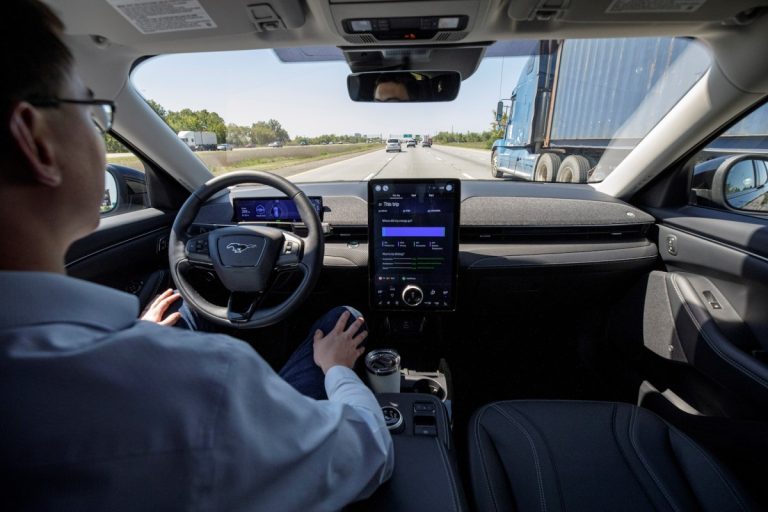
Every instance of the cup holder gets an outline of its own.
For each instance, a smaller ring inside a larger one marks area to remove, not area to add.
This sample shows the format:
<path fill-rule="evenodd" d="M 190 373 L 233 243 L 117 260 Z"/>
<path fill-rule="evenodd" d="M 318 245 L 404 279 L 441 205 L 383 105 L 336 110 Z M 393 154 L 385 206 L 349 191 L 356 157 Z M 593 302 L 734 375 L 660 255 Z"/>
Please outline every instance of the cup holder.
<path fill-rule="evenodd" d="M 435 380 L 428 378 L 423 378 L 414 382 L 413 387 L 413 392 L 429 394 L 434 396 L 443 402 L 446 397 L 446 393 L 442 386 Z"/>

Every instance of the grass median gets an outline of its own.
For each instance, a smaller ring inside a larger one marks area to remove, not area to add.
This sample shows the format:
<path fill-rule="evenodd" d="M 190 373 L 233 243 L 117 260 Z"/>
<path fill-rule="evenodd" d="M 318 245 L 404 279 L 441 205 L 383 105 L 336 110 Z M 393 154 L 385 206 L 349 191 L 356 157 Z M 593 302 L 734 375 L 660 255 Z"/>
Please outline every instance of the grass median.
<path fill-rule="evenodd" d="M 236 151 L 219 151 L 201 152 L 195 153 L 211 171 L 214 175 L 218 175 L 237 170 L 248 169 L 269 171 L 291 166 L 343 156 L 366 152 L 382 148 L 382 144 L 342 144 L 344 145 L 298 146 L 288 146 L 281 148 L 260 148 L 244 149 Z M 121 165 L 142 170 L 143 166 L 136 156 L 121 154 L 107 155 L 107 163 Z"/>
<path fill-rule="evenodd" d="M 461 147 L 466 148 L 486 150 L 490 150 L 491 143 L 487 142 L 457 142 L 453 143 L 441 143 L 441 145 L 456 147 Z"/>
<path fill-rule="evenodd" d="M 344 155 L 359 153 L 382 148 L 381 144 L 336 145 L 332 150 L 330 148 L 286 147 L 279 149 L 280 153 L 273 155 L 258 156 L 223 165 L 213 167 L 212 172 L 217 175 L 236 170 L 247 169 L 269 171 L 304 163 L 319 161 Z"/>

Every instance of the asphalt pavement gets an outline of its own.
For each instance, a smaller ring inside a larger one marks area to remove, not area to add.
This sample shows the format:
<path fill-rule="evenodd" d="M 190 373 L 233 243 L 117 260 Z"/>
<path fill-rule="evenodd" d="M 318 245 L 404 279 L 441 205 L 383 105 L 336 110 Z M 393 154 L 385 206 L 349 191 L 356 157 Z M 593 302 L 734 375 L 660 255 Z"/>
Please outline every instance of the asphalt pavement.
<path fill-rule="evenodd" d="M 295 173 L 280 173 L 294 181 L 299 182 L 338 181 L 367 181 L 372 179 L 395 178 L 455 178 L 465 180 L 492 179 L 490 168 L 490 151 L 434 145 L 430 148 L 407 148 L 403 145 L 402 152 L 387 152 L 383 149 L 324 165 L 320 162 L 316 168 Z"/>

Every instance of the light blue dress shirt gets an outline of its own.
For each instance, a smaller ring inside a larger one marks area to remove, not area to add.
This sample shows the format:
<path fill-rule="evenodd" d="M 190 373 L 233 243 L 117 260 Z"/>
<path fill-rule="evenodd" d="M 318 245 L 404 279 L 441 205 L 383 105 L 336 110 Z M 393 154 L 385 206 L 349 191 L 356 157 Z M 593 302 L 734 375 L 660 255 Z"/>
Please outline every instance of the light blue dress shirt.
<path fill-rule="evenodd" d="M 337 365 L 326 374 L 325 384 L 329 401 L 316 401 L 301 395 L 280 378 L 249 345 L 228 336 L 187 331 L 137 320 L 139 303 L 134 296 L 62 275 L 30 272 L 0 272 L 0 475 L 2 494 L 25 510 L 244 510 L 289 511 L 337 510 L 349 502 L 366 497 L 391 475 L 394 459 L 392 441 L 376 399 L 351 370 Z"/>

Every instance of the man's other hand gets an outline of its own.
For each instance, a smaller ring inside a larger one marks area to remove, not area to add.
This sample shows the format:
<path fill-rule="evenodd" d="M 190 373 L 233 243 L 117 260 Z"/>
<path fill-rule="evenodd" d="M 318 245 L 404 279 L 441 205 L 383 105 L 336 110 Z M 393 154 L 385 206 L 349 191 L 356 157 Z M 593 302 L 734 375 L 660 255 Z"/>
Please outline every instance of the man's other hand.
<path fill-rule="evenodd" d="M 358 347 L 369 334 L 364 330 L 359 332 L 364 323 L 364 319 L 359 317 L 345 330 L 346 325 L 350 315 L 350 311 L 345 311 L 339 318 L 334 328 L 326 335 L 319 329 L 314 334 L 314 362 L 326 373 L 333 366 L 340 365 L 351 369 L 358 357 L 364 352 L 364 348 Z"/>
<path fill-rule="evenodd" d="M 179 312 L 171 313 L 167 318 L 163 318 L 171 305 L 180 298 L 180 294 L 169 289 L 157 296 L 149 303 L 140 316 L 140 319 L 156 323 L 165 326 L 174 326 L 182 316 Z"/>

